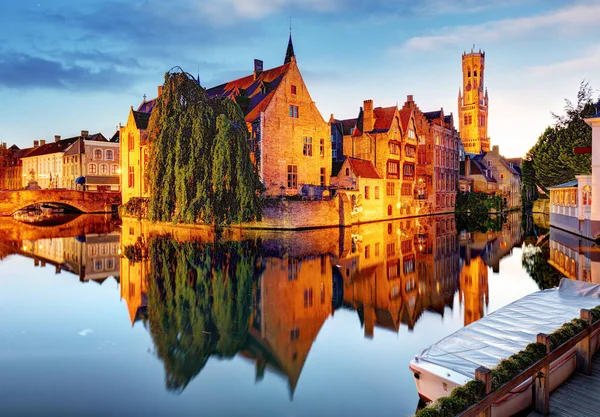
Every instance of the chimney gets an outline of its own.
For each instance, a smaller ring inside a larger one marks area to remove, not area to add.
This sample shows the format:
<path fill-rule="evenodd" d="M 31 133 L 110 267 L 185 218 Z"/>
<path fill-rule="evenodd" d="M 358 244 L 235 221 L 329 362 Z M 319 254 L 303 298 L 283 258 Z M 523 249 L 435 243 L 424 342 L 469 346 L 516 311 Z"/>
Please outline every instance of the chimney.
<path fill-rule="evenodd" d="M 44 146 L 46 143 L 46 141 L 44 140 L 40 140 L 40 146 Z"/>
<path fill-rule="evenodd" d="M 54 135 L 54 140 L 55 142 L 59 142 L 61 140 L 61 136 L 59 135 Z"/>
<path fill-rule="evenodd" d="M 262 60 L 254 59 L 254 80 L 256 80 L 263 71 L 263 62 Z"/>
<path fill-rule="evenodd" d="M 466 155 L 465 158 L 465 177 L 469 178 L 471 173 L 470 155 Z"/>
<path fill-rule="evenodd" d="M 38 140 L 34 140 L 33 145 L 34 149 L 35 148 L 39 147 L 39 142 Z"/>
<path fill-rule="evenodd" d="M 160 97 L 162 95 L 163 89 L 163 85 L 159 85 L 158 88 L 158 96 L 156 97 Z"/>
<path fill-rule="evenodd" d="M 373 104 L 373 100 L 369 99 L 370 100 L 364 100 L 363 105 L 363 132 L 371 132 L 374 128 L 374 123 Z"/>
<path fill-rule="evenodd" d="M 81 130 L 81 132 L 80 136 L 83 138 L 87 138 L 89 134 L 90 133 L 86 130 Z"/>
<path fill-rule="evenodd" d="M 414 101 L 413 96 L 414 95 L 407 95 L 407 102 L 412 102 Z"/>
<path fill-rule="evenodd" d="M 499 154 L 499 145 L 494 145 L 492 148 L 492 153 L 497 154 Z"/>

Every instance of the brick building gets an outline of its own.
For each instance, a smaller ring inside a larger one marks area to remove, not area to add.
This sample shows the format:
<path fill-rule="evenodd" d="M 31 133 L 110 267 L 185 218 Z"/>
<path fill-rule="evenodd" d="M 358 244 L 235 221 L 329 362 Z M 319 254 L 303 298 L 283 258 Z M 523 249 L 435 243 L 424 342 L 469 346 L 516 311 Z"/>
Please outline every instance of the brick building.
<path fill-rule="evenodd" d="M 255 60 L 253 74 L 206 90 L 208 97 L 231 97 L 243 110 L 250 135 L 250 147 L 253 160 L 257 166 L 260 177 L 266 188 L 266 195 L 271 196 L 305 194 L 318 195 L 328 186 L 331 173 L 332 150 L 331 133 L 329 125 L 323 118 L 311 97 L 297 65 L 290 35 L 287 52 L 282 66 L 263 71 L 263 61 Z"/>
<path fill-rule="evenodd" d="M 137 111 L 130 107 L 128 119 L 126 124 L 120 128 L 119 136 L 120 138 L 121 172 L 120 184 L 122 193 L 122 200 L 123 204 L 127 203 L 131 198 L 144 197 L 149 197 L 149 189 L 146 176 L 146 168 L 148 161 L 148 144 L 146 131 L 151 112 L 155 104 L 157 99 L 147 101 L 144 99 Z M 158 86 L 158 97 L 162 92 L 162 86 Z"/>
<path fill-rule="evenodd" d="M 465 53 L 462 56 L 462 71 L 463 75 L 462 86 L 462 93 L 459 87 L 458 100 L 460 135 L 465 151 L 469 153 L 477 154 L 490 151 L 490 141 L 487 128 L 488 120 L 488 96 L 487 89 L 484 89 L 485 52 L 480 51 L 476 52 L 472 50 L 469 54 Z"/>
<path fill-rule="evenodd" d="M 434 191 L 435 195 L 434 202 L 434 212 L 438 213 L 443 212 L 454 211 L 455 202 L 459 179 L 460 159 L 460 138 L 457 131 L 454 127 L 454 122 L 452 114 L 446 116 L 442 108 L 438 111 L 424 113 L 431 124 L 433 148 L 434 152 L 433 173 Z"/>

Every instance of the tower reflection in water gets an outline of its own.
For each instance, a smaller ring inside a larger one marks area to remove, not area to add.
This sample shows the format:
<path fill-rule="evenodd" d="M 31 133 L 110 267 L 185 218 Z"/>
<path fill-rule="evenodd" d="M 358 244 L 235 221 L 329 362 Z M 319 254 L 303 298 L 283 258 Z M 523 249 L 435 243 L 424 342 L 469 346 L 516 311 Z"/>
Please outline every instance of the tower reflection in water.
<path fill-rule="evenodd" d="M 458 233 L 454 214 L 369 224 L 350 228 L 292 232 L 262 233 L 245 232 L 244 238 L 220 243 L 194 232 L 170 230 L 168 238 L 146 223 L 134 220 L 124 220 L 120 231 L 110 222 L 90 227 L 65 229 L 61 238 L 49 239 L 46 232 L 21 232 L 3 241 L 4 250 L 31 257 L 38 263 L 52 263 L 58 270 L 76 273 L 82 281 L 101 281 L 112 275 L 120 281 L 120 296 L 126 303 L 131 325 L 142 322 L 151 334 L 155 355 L 164 363 L 166 388 L 180 393 L 202 370 L 210 358 L 242 357 L 254 363 L 258 382 L 268 371 L 286 378 L 292 397 L 311 348 L 325 322 L 339 309 L 353 310 L 366 338 L 374 338 L 379 330 L 398 332 L 402 325 L 413 332 L 425 311 L 443 316 L 459 302 L 465 325 L 483 317 L 489 300 L 488 270 L 498 271 L 500 259 L 521 243 L 520 215 L 500 220 L 496 231 L 466 231 Z"/>

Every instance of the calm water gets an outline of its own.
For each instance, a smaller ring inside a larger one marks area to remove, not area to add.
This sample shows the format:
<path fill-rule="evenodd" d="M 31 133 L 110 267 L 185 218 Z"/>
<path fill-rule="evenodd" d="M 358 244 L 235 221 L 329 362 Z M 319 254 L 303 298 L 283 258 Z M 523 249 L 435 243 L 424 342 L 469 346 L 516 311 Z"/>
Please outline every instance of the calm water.
<path fill-rule="evenodd" d="M 543 221 L 514 215 L 485 222 L 465 221 L 445 216 L 372 224 L 353 228 L 286 233 L 251 233 L 227 243 L 206 243 L 189 231 L 177 231 L 175 238 L 160 236 L 137 221 L 119 221 L 104 217 L 80 216 L 62 225 L 25 226 L 10 219 L 0 219 L 0 416 L 81 416 L 86 415 L 203 416 L 404 416 L 414 413 L 419 399 L 408 366 L 410 359 L 422 348 L 493 311 L 544 286 L 554 285 L 562 274 L 547 263 L 552 242 Z M 576 272 L 581 272 L 586 265 L 575 265 Z M 552 251 L 559 264 L 561 255 Z"/>

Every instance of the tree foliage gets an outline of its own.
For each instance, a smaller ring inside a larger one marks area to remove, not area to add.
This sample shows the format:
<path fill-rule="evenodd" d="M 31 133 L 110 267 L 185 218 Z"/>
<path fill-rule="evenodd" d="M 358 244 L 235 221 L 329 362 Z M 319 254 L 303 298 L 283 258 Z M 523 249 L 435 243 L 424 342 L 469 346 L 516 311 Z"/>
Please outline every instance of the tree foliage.
<path fill-rule="evenodd" d="M 166 387 L 170 390 L 181 392 L 194 377 L 199 374 L 211 356 L 232 358 L 245 345 L 251 317 L 254 284 L 262 272 L 257 243 L 252 241 L 215 243 L 185 242 L 181 243 L 169 238 L 160 238 L 149 241 L 149 256 L 152 267 L 148 281 L 148 323 L 158 357 L 164 362 Z"/>
<path fill-rule="evenodd" d="M 260 193 L 263 189 L 254 166 L 251 161 L 248 145 L 248 135 L 243 114 L 238 105 L 228 98 L 208 99 L 205 91 L 194 79 L 184 72 L 171 72 L 166 74 L 162 93 L 151 115 L 148 128 L 148 138 L 150 145 L 148 173 L 151 191 L 148 212 L 150 221 L 171 221 L 181 223 L 207 223 L 219 225 L 260 220 L 262 207 Z"/>
<path fill-rule="evenodd" d="M 525 159 L 531 165 L 523 167 L 529 171 L 526 179 L 524 171 L 523 196 L 532 199 L 538 195 L 531 189 L 536 185 L 546 188 L 573 180 L 575 175 L 591 173 L 591 154 L 585 154 L 576 155 L 572 150 L 576 147 L 591 147 L 591 128 L 582 120 L 595 114 L 594 102 L 592 90 L 587 82 L 581 82 L 575 105 L 567 98 L 563 115 L 554 114 L 555 124 L 546 128 L 539 138 L 537 142 L 529 151 Z"/>

